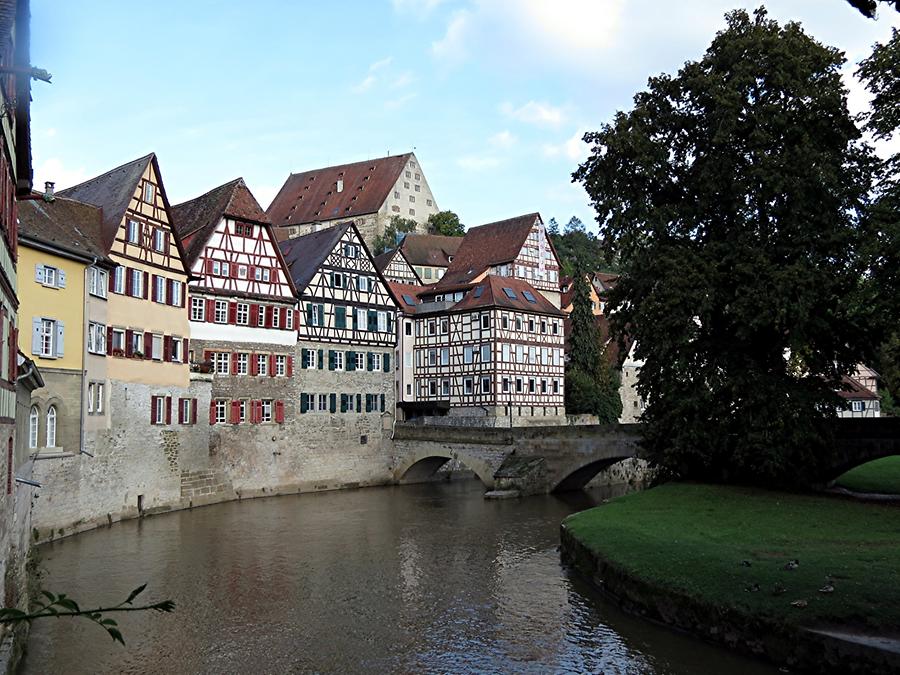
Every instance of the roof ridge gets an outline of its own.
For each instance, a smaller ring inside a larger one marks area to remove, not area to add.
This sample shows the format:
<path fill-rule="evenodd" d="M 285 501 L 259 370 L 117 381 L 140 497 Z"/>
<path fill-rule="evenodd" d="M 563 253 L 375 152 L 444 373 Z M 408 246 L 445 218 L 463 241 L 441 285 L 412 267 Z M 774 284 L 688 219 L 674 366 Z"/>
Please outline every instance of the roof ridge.
<path fill-rule="evenodd" d="M 243 181 L 242 176 L 212 188 L 206 192 L 191 199 L 188 199 L 172 205 L 172 209 L 203 198 L 229 185 L 238 181 Z"/>
<path fill-rule="evenodd" d="M 85 180 L 72 186 L 59 190 L 57 194 L 64 196 L 64 193 L 92 182 L 109 175 L 116 171 L 145 160 L 150 162 L 155 156 L 155 152 L 150 152 L 149 154 L 124 163 L 118 166 L 108 170 L 91 178 Z"/>
<path fill-rule="evenodd" d="M 362 160 L 332 164 L 297 172 L 290 172 L 289 177 L 301 175 L 309 173 L 337 167 L 350 166 L 369 163 L 375 161 L 411 156 L 414 152 L 410 151 L 410 152 L 373 158 Z"/>

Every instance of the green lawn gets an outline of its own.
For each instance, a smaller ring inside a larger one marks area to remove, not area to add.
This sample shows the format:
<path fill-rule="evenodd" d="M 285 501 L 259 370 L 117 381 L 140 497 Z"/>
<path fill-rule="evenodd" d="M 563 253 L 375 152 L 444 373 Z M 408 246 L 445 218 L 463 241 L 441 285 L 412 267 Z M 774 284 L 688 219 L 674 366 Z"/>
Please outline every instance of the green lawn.
<path fill-rule="evenodd" d="M 900 456 L 892 456 L 876 460 L 860 466 L 844 474 L 837 479 L 837 485 L 858 492 L 888 494 L 900 494 Z"/>
<path fill-rule="evenodd" d="M 613 500 L 609 504 L 570 516 L 565 524 L 580 541 L 632 575 L 711 604 L 778 621 L 809 626 L 838 625 L 875 628 L 900 626 L 900 507 L 819 496 L 784 493 L 747 488 L 673 483 Z M 825 594 L 819 592 L 829 578 L 833 579 L 834 593 Z M 783 568 L 792 558 L 800 562 L 791 572 Z M 801 609 L 790 606 L 796 600 L 806 600 L 809 606 Z M 775 595 L 776 584 L 785 587 L 786 593 Z M 757 583 L 760 591 L 747 591 Z"/>

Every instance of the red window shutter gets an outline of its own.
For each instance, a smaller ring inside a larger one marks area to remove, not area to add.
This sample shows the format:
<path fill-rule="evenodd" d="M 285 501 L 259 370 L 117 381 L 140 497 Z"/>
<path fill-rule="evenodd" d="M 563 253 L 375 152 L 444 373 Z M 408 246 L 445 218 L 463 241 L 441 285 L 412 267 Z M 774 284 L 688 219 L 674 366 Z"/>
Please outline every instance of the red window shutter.
<path fill-rule="evenodd" d="M 10 365 L 9 367 L 10 381 L 15 382 L 18 372 L 17 353 L 17 349 L 19 332 L 18 328 L 14 328 L 12 332 L 12 343 L 10 353 Z"/>
<path fill-rule="evenodd" d="M 212 299 L 207 299 L 206 304 L 206 316 L 205 318 L 206 322 L 213 322 L 215 317 L 215 301 Z"/>
<path fill-rule="evenodd" d="M 152 348 L 153 336 L 151 332 L 144 332 L 144 359 L 152 359 Z"/>
<path fill-rule="evenodd" d="M 183 363 L 188 363 L 189 347 L 189 338 L 183 338 L 182 362 Z"/>
<path fill-rule="evenodd" d="M 113 331 L 111 327 L 107 326 L 106 343 L 106 354 L 111 356 L 112 352 Z"/>
<path fill-rule="evenodd" d="M 115 284 L 115 269 L 109 271 L 108 276 L 108 292 L 113 292 Z"/>
<path fill-rule="evenodd" d="M 231 353 L 231 374 L 234 375 L 237 373 L 237 367 L 238 353 Z"/>
<path fill-rule="evenodd" d="M 268 373 L 269 377 L 275 377 L 275 354 L 268 354 Z"/>
<path fill-rule="evenodd" d="M 265 313 L 265 327 L 270 328 L 272 327 L 272 321 L 273 311 L 276 309 L 272 306 L 263 306 L 262 309 Z"/>
<path fill-rule="evenodd" d="M 212 360 L 212 352 L 208 350 L 204 350 L 203 355 L 203 361 L 206 362 L 211 362 Z"/>
<path fill-rule="evenodd" d="M 299 326 L 299 310 L 293 310 L 294 314 L 294 320 L 293 322 L 294 330 L 297 330 Z"/>
<path fill-rule="evenodd" d="M 124 268 L 125 280 L 125 293 L 128 297 L 133 295 L 133 275 L 131 269 L 126 267 Z"/>
<path fill-rule="evenodd" d="M 151 296 L 153 302 L 158 302 L 156 282 L 157 275 L 150 275 L 151 287 L 152 287 Z"/>
<path fill-rule="evenodd" d="M 239 424 L 240 408 L 240 402 L 237 400 L 232 400 L 231 405 L 231 424 Z"/>
<path fill-rule="evenodd" d="M 288 377 L 291 377 L 293 373 L 293 357 L 289 355 L 288 357 L 287 355 L 287 362 L 286 373 Z"/>
<path fill-rule="evenodd" d="M 228 324 L 236 324 L 236 320 L 237 304 L 236 302 L 229 302 L 228 309 Z"/>
<path fill-rule="evenodd" d="M 172 399 L 170 395 L 165 398 L 165 413 L 166 425 L 171 424 L 171 407 Z"/>
<path fill-rule="evenodd" d="M 178 424 L 183 424 L 187 421 L 184 419 L 183 404 L 184 398 L 179 397 L 177 402 L 178 418 Z"/>
<path fill-rule="evenodd" d="M 248 280 L 255 280 L 255 271 L 256 267 L 253 265 L 249 265 L 248 268 Z"/>
<path fill-rule="evenodd" d="M 163 341 L 163 360 L 167 362 L 171 362 L 172 358 L 172 336 L 164 336 Z"/>
<path fill-rule="evenodd" d="M 287 324 L 287 312 L 290 311 L 286 308 L 281 308 L 280 310 L 281 314 L 279 324 L 280 328 L 284 329 Z"/>
<path fill-rule="evenodd" d="M 190 407 L 191 411 L 191 415 L 190 422 L 192 424 L 196 424 L 197 420 L 197 399 L 190 399 L 191 401 Z"/>
<path fill-rule="evenodd" d="M 206 263 L 206 273 L 210 275 L 213 273 L 213 261 L 207 258 Z"/>
<path fill-rule="evenodd" d="M 151 396 L 150 415 L 150 421 L 151 425 L 156 424 L 156 419 L 155 415 L 156 405 L 157 399 L 160 397 L 155 396 Z"/>
<path fill-rule="evenodd" d="M 167 295 L 164 301 L 168 304 L 170 304 L 174 295 L 174 288 L 175 280 L 171 279 L 167 279 L 166 287 L 166 291 Z"/>
<path fill-rule="evenodd" d="M 133 356 L 133 330 L 125 330 L 125 356 L 129 358 Z"/>
<path fill-rule="evenodd" d="M 260 400 L 254 401 L 255 409 L 255 422 L 260 424 L 262 415 L 261 411 L 262 407 Z"/>
<path fill-rule="evenodd" d="M 259 309 L 259 305 L 255 304 L 251 304 L 249 312 L 250 320 L 250 325 L 255 327 L 258 323 Z"/>
<path fill-rule="evenodd" d="M 150 274 L 146 270 L 143 274 L 144 275 L 143 292 L 143 298 L 146 299 L 148 298 L 149 284 L 150 278 L 149 280 Z"/>
<path fill-rule="evenodd" d="M 215 424 L 216 420 L 216 403 L 214 400 L 210 402 L 209 417 L 209 424 Z"/>
<path fill-rule="evenodd" d="M 167 231 L 164 234 L 164 252 L 167 256 L 168 255 L 170 248 L 170 235 Z"/>
<path fill-rule="evenodd" d="M 275 421 L 280 424 L 284 422 L 284 404 L 282 400 L 276 400 L 275 403 Z"/>
<path fill-rule="evenodd" d="M 258 374 L 257 361 L 257 354 L 251 353 L 248 357 L 250 361 L 249 366 L 249 373 L 251 376 L 255 376 Z"/>

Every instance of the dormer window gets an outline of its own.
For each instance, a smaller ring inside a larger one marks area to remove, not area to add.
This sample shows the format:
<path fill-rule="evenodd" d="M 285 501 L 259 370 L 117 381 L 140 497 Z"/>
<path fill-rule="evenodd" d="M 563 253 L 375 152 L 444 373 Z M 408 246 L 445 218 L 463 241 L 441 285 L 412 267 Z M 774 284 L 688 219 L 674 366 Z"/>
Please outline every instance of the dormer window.
<path fill-rule="evenodd" d="M 336 190 L 339 194 L 343 191 L 344 185 L 343 179 L 338 179 L 336 183 Z"/>

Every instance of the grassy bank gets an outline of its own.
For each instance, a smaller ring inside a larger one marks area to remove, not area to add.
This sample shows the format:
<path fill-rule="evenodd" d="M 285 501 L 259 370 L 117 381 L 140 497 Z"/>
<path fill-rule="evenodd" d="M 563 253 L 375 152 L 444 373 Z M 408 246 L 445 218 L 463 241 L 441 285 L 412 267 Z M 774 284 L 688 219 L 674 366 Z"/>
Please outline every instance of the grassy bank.
<path fill-rule="evenodd" d="M 814 627 L 840 625 L 879 630 L 900 625 L 900 508 L 810 495 L 792 494 L 755 489 L 692 484 L 670 484 L 620 498 L 604 506 L 573 515 L 565 522 L 568 529 L 578 540 L 629 575 L 711 605 L 790 624 Z M 796 569 L 784 569 L 791 559 L 800 562 Z M 835 589 L 830 594 L 818 591 L 830 584 Z M 807 603 L 803 609 L 791 605 L 798 599 Z"/>
<path fill-rule="evenodd" d="M 837 485 L 856 492 L 900 495 L 900 456 L 891 456 L 870 462 L 849 471 L 837 479 Z"/>

